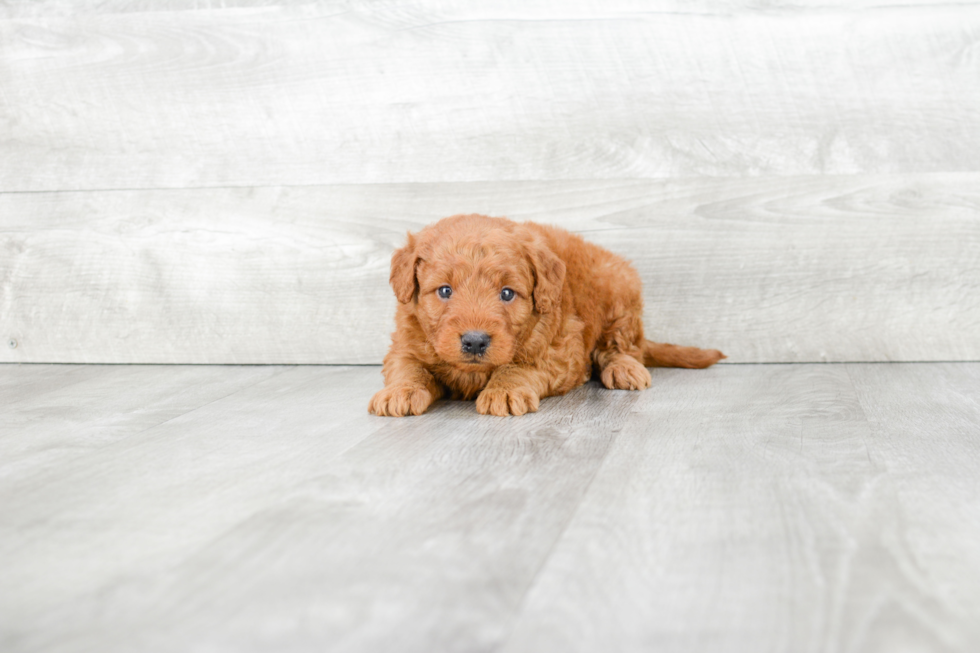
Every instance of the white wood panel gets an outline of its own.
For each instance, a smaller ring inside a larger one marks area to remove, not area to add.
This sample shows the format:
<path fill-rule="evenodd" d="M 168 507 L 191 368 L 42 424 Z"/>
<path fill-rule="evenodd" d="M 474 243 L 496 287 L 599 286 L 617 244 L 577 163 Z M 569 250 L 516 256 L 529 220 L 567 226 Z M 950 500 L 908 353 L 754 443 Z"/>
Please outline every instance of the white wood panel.
<path fill-rule="evenodd" d="M 645 282 L 646 316 L 650 338 L 721 348 L 735 362 L 919 360 L 978 360 L 980 351 L 980 174 L 960 173 L 931 175 L 565 182 L 530 182 L 61 193 L 0 194 L 0 360 L 17 362 L 377 363 L 387 348 L 395 301 L 387 284 L 389 256 L 408 231 L 453 212 L 476 211 L 562 225 L 634 260 Z"/>
<path fill-rule="evenodd" d="M 980 569 L 976 543 L 980 526 L 980 437 L 980 365 L 946 364 L 942 365 L 905 365 L 890 367 L 850 365 L 846 368 L 861 401 L 861 406 L 872 427 L 873 438 L 883 444 L 877 451 L 882 467 L 898 482 L 902 511 L 891 517 L 886 537 L 902 548 L 904 568 L 918 587 L 929 587 L 935 605 L 949 605 L 968 628 L 963 631 L 970 650 L 980 647 L 980 623 L 972 617 L 980 613 Z"/>
<path fill-rule="evenodd" d="M 975 543 L 980 535 L 980 499 L 976 482 L 980 451 L 975 442 L 980 410 L 966 395 L 980 389 L 976 366 L 877 366 L 720 367 L 702 376 L 662 369 L 614 444 L 569 527 L 526 598 L 523 611 L 503 651 L 783 651 L 789 653 L 863 651 L 974 651 L 980 644 L 976 618 L 980 605 L 980 557 Z M 865 379 L 858 394 L 847 374 L 853 368 Z M 864 412 L 870 406 L 880 427 L 873 429 Z M 919 387 L 937 388 L 923 397 Z"/>
<path fill-rule="evenodd" d="M 0 191 L 345 183 L 598 178 L 980 170 L 980 7 L 974 3 L 892 6 L 792 3 L 779 12 L 768 3 L 699 3 L 687 13 L 678 1 L 650 6 L 638 0 L 618 1 L 448 4 L 432 0 L 410 4 L 326 2 L 189 11 L 90 13 L 51 17 L 14 2 L 0 26 Z"/>
<path fill-rule="evenodd" d="M 513 420 L 478 417 L 472 402 L 442 402 L 434 412 L 421 418 L 398 420 L 367 416 L 366 405 L 379 368 L 337 370 L 322 367 L 295 369 L 126 441 L 61 465 L 17 487 L 0 483 L 0 582 L 17 592 L 0 593 L 1 633 L 20 650 L 285 650 L 478 651 L 503 638 L 527 587 L 561 533 L 638 394 L 607 391 L 596 386 L 545 403 L 540 413 Z"/>
<path fill-rule="evenodd" d="M 95 366 L 85 368 L 76 366 L 50 365 L 25 365 L 3 365 L 0 369 L 3 373 L 0 376 L 0 408 L 14 406 L 25 399 L 33 397 L 75 384 L 98 375 L 100 368 Z"/>
<path fill-rule="evenodd" d="M 0 458 L 9 451 L 14 455 L 38 438 L 52 446 L 79 447 L 79 456 L 28 459 L 18 475 L 0 477 L 0 608 L 3 649 L 52 650 L 87 646 L 85 640 L 64 636 L 74 628 L 95 637 L 118 625 L 95 617 L 103 603 L 125 613 L 153 596 L 144 594 L 146 578 L 157 581 L 179 573 L 179 565 L 273 503 L 287 497 L 303 482 L 321 475 L 326 464 L 386 423 L 367 414 L 368 397 L 381 385 L 379 369 L 307 367 L 289 370 L 147 429 L 136 419 L 127 419 L 131 434 L 93 447 L 86 429 L 64 423 L 56 411 L 41 412 L 31 425 L 21 420 L 0 443 Z M 74 396 L 125 418 L 125 406 L 143 398 L 150 409 L 154 394 L 134 384 L 125 401 L 84 388 Z M 181 380 L 171 368 L 149 367 L 139 370 L 116 366 L 118 378 L 142 373 L 150 387 L 169 385 L 176 396 L 187 392 L 188 370 Z M 99 410 L 90 411 L 91 427 L 100 424 Z M 237 376 L 232 367 L 225 377 Z M 270 371 L 250 371 L 268 376 Z"/>
<path fill-rule="evenodd" d="M 211 11 L 219 9 L 275 7 L 289 4 L 311 8 L 335 7 L 339 4 L 337 0 L 301 0 L 289 3 L 284 0 L 0 0 L 0 18 L 35 18 L 140 12 Z M 743 10 L 764 12 L 803 10 L 895 8 L 894 0 L 609 0 L 602 7 L 609 12 L 621 12 L 632 11 L 710 14 Z M 524 18 L 553 19 L 558 15 L 566 19 L 572 17 L 590 18 L 594 16 L 594 8 L 587 3 L 557 5 L 553 0 L 500 0 L 478 7 L 449 3 L 426 7 L 444 19 L 453 17 L 457 11 L 486 17 L 506 15 L 519 9 Z M 916 0 L 910 6 L 921 7 L 950 5 L 949 0 Z"/>
<path fill-rule="evenodd" d="M 704 371 L 654 369 L 652 389 L 641 393 L 603 390 L 594 384 L 542 402 L 541 412 L 515 419 L 477 416 L 472 402 L 440 402 L 424 417 L 395 419 L 367 416 L 365 403 L 381 381 L 378 367 L 307 367 L 282 371 L 269 368 L 130 366 L 43 368 L 0 364 L 0 388 L 30 382 L 39 397 L 4 406 L 0 461 L 40 439 L 53 448 L 78 448 L 78 455 L 25 459 L 24 474 L 0 477 L 0 645 L 4 653 L 175 651 L 534 651 L 726 651 L 731 653 L 974 652 L 980 648 L 980 484 L 980 403 L 980 364 L 720 365 Z M 196 381 L 231 387 L 251 373 L 273 376 L 144 431 L 148 417 L 159 409 L 189 400 Z M 129 436 L 90 447 L 89 435 L 111 423 Z"/>
<path fill-rule="evenodd" d="M 0 403 L 0 432 L 6 437 L 0 458 L 0 476 L 5 484 L 17 480 L 140 433 L 283 372 L 283 368 L 271 366 L 253 367 L 166 366 L 148 370 L 145 366 L 89 366 L 36 366 L 61 373 L 41 376 L 26 371 L 0 367 L 0 384 L 20 381 L 23 399 Z M 31 433 L 30 438 L 15 438 L 15 433 Z"/>

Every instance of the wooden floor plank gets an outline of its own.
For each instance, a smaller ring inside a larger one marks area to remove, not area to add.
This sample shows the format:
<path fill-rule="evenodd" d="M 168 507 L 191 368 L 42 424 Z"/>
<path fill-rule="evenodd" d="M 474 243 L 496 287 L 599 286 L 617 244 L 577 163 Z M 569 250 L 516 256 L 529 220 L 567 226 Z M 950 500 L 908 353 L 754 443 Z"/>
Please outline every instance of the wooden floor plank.
<path fill-rule="evenodd" d="M 39 366 L 50 370 L 31 370 L 28 366 L 0 365 L 0 378 L 3 384 L 18 384 L 24 398 L 0 405 L 0 418 L 3 422 L 2 431 L 7 437 L 0 438 L 0 478 L 5 482 L 59 467 L 59 462 L 137 434 L 282 372 L 283 367 L 129 366 Z"/>
<path fill-rule="evenodd" d="M 587 387 L 563 398 L 546 401 L 538 414 L 510 419 L 478 417 L 472 402 L 444 402 L 422 418 L 398 420 L 363 416 L 364 378 L 373 380 L 378 368 L 352 372 L 340 404 L 311 400 L 337 387 L 338 379 L 323 379 L 324 389 L 307 391 L 305 407 L 278 390 L 253 409 L 254 392 L 245 392 L 156 429 L 117 453 L 101 450 L 99 470 L 76 468 L 65 478 L 23 494 L 20 508 L 7 507 L 2 517 L 6 582 L 21 588 L 16 604 L 3 605 L 20 646 L 59 650 L 93 646 L 103 651 L 206 647 L 245 650 L 303 650 L 329 643 L 332 650 L 486 650 L 501 641 L 527 587 L 578 503 L 636 395 Z M 333 462 L 321 454 L 331 437 L 369 433 L 377 432 Z M 267 414 L 264 429 L 246 428 L 239 414 L 230 425 L 211 409 L 222 403 L 230 410 Z M 326 434 L 316 424 L 326 418 L 346 425 Z M 267 423 L 298 414 L 293 423 L 270 432 Z M 250 390 L 279 385 L 286 374 Z M 51 544 L 21 548 L 47 537 Z M 152 505 L 153 516 L 139 513 Z M 112 550 L 112 565 L 103 559 Z"/>
<path fill-rule="evenodd" d="M 93 365 L 89 366 L 46 364 L 15 364 L 5 363 L 0 365 L 0 412 L 8 409 L 26 398 L 35 398 L 40 394 L 47 393 L 95 378 L 105 373 L 106 366 Z"/>
<path fill-rule="evenodd" d="M 378 368 L 294 368 L 140 433 L 57 462 L 32 474 L 0 479 L 0 586 L 20 588 L 16 593 L 0 592 L 0 614 L 5 614 L 4 636 L 19 647 L 32 648 L 41 640 L 52 646 L 73 646 L 71 639 L 57 639 L 66 632 L 58 623 L 88 623 L 106 599 L 112 604 L 129 593 L 132 580 L 165 578 L 185 557 L 260 510 L 280 492 L 320 473 L 322 465 L 378 428 L 377 419 L 366 414 L 366 400 L 379 384 Z M 61 433 L 67 447 L 74 439 L 72 430 Z M 165 373 L 164 368 L 147 367 L 143 374 Z M 25 428 L 19 436 L 30 439 L 31 428 Z M 105 621 L 97 627 L 112 629 Z"/>
<path fill-rule="evenodd" d="M 205 650 L 266 651 L 703 651 L 814 653 L 910 650 L 972 653 L 980 643 L 974 617 L 980 609 L 980 491 L 976 471 L 980 466 L 980 364 L 929 364 L 724 366 L 702 371 L 653 369 L 654 386 L 645 393 L 612 392 L 591 384 L 563 398 L 546 399 L 539 413 L 519 418 L 479 417 L 472 402 L 442 402 L 420 418 L 388 419 L 367 415 L 364 402 L 381 384 L 378 367 L 265 369 L 269 377 L 145 430 L 34 463 L 30 474 L 0 475 L 0 647 L 5 653 Z M 89 377 L 4 407 L 5 430 L 0 452 L 26 450 L 41 431 L 52 448 L 67 447 L 126 420 L 155 415 L 218 383 L 212 375 L 226 375 L 229 387 L 244 379 L 239 368 L 106 367 Z M 59 379 L 74 370 L 34 369 L 26 377 Z M 176 383 L 187 383 L 183 395 L 165 396 Z"/>
<path fill-rule="evenodd" d="M 660 371 L 616 442 L 577 513 L 527 597 L 524 609 L 503 651 L 787 651 L 892 651 L 906 645 L 921 651 L 974 651 L 980 642 L 974 619 L 979 584 L 972 584 L 980 557 L 980 549 L 965 549 L 980 536 L 975 470 L 972 490 L 955 503 L 946 502 L 949 491 L 909 485 L 908 470 L 893 474 L 887 459 L 895 449 L 891 428 L 873 429 L 863 407 L 888 393 L 887 403 L 904 403 L 913 386 L 891 393 L 871 382 L 860 400 L 844 366 L 719 367 L 697 375 L 684 371 Z M 937 403 L 922 402 L 914 407 L 921 429 L 957 446 L 963 468 L 980 464 L 975 442 L 980 412 L 956 394 L 950 399 L 973 434 L 951 423 L 931 423 Z M 948 591 L 950 579 L 924 573 L 907 541 L 916 537 L 937 556 L 948 540 L 956 543 L 962 562 L 933 561 L 948 572 L 964 567 L 971 573 L 953 583 L 961 595 Z M 939 513 L 945 530 L 926 533 L 908 511 L 917 503 Z M 941 483 L 943 470 L 927 463 L 919 473 Z M 894 366 L 867 366 L 878 378 L 891 378 Z M 903 455 L 916 457 L 915 447 L 901 446 Z"/>
<path fill-rule="evenodd" d="M 920 622 L 938 612 L 948 621 L 952 618 L 959 624 L 959 650 L 980 650 L 980 557 L 980 473 L 980 365 L 950 363 L 934 365 L 846 366 L 871 427 L 877 459 L 894 482 L 894 490 L 900 499 L 900 510 L 880 524 L 882 541 L 886 542 L 894 565 L 901 567 L 909 582 L 899 587 L 893 602 L 880 602 L 877 617 L 866 637 L 886 650 L 898 632 L 908 641 L 922 641 Z"/>

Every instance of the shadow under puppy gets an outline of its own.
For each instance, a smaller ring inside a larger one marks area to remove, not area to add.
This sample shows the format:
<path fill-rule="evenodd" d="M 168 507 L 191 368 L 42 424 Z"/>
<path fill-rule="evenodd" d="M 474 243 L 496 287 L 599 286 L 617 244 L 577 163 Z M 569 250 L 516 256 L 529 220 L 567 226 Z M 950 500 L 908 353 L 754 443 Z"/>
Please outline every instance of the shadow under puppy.
<path fill-rule="evenodd" d="M 628 261 L 560 228 L 476 215 L 456 215 L 408 235 L 408 243 L 392 256 L 390 282 L 399 302 L 391 347 L 382 366 L 386 386 L 370 400 L 369 411 L 384 416 L 420 415 L 441 396 L 475 401 L 480 414 L 519 415 L 537 410 L 542 397 L 563 394 L 589 380 L 594 368 L 607 388 L 637 390 L 649 387 L 652 379 L 645 366 L 705 368 L 725 357 L 720 351 L 656 343 L 643 338 L 641 280 Z"/>

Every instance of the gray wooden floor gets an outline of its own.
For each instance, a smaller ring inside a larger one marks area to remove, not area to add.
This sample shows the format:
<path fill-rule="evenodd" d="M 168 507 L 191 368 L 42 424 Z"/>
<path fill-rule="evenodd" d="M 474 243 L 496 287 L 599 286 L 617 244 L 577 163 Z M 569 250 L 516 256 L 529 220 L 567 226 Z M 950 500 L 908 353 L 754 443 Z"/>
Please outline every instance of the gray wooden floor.
<path fill-rule="evenodd" d="M 745 651 L 977 651 L 980 643 L 980 363 L 927 364 L 723 365 L 704 371 L 654 370 L 654 387 L 645 393 L 611 392 L 592 385 L 542 403 L 541 412 L 521 418 L 481 418 L 470 403 L 444 401 L 423 417 L 395 420 L 368 416 L 365 404 L 381 383 L 378 367 L 81 366 L 0 365 L 0 651 Z"/>

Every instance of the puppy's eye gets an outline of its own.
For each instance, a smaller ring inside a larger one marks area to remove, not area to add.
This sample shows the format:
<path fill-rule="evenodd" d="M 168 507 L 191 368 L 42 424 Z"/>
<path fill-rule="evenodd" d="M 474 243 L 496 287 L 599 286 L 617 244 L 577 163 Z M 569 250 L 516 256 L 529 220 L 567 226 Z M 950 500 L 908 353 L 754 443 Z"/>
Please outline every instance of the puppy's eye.
<path fill-rule="evenodd" d="M 445 299 L 449 299 L 452 294 L 452 288 L 447 285 L 437 288 L 437 293 L 440 298 Z"/>
<path fill-rule="evenodd" d="M 500 294 L 500 299 L 505 302 L 509 302 L 513 300 L 516 295 L 515 291 L 509 288 L 504 288 Z"/>

